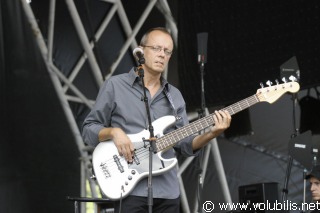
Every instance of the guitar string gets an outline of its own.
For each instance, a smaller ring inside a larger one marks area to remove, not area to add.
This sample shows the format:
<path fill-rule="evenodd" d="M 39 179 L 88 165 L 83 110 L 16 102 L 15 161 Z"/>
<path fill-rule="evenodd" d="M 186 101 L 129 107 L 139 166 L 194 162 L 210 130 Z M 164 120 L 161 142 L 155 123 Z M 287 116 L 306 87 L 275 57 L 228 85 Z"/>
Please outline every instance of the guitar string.
<path fill-rule="evenodd" d="M 142 161 L 148 158 L 149 156 L 149 149 L 148 151 L 145 147 L 141 147 L 136 150 L 136 155 L 138 156 L 138 160 L 141 161 Z M 105 162 L 110 161 L 106 164 L 108 165 L 108 170 L 111 172 L 119 171 L 117 164 L 115 163 L 113 158 L 111 159 L 111 158 Z M 124 158 L 117 155 L 117 157 L 120 157 L 120 162 L 125 163 L 126 163 L 125 159 Z M 128 164 L 129 169 L 130 167 L 133 164 Z"/>
<path fill-rule="evenodd" d="M 213 122 L 212 114 L 202 119 L 204 120 L 201 119 L 192 123 L 184 128 L 177 129 L 178 140 L 177 139 L 173 140 L 174 141 L 178 141 L 181 140 L 186 137 L 183 131 L 188 134 L 187 129 L 197 132 L 213 124 L 215 123 Z M 249 97 L 243 100 L 233 104 L 225 108 L 224 110 L 226 110 L 232 115 L 246 108 L 247 108 L 256 103 L 259 102 L 259 96 L 261 99 L 261 94 L 256 94 L 254 95 Z M 175 138 L 173 132 L 169 133 L 163 137 L 162 137 L 158 140 L 155 141 L 156 144 L 160 145 L 160 150 L 158 145 L 157 147 L 159 151 L 165 148 L 168 148 L 168 146 L 172 145 L 172 138 Z M 147 158 L 149 155 L 148 156 L 149 151 L 144 148 L 146 147 L 141 147 L 136 150 L 136 156 L 139 156 L 139 160 L 143 160 Z M 108 166 L 111 168 L 117 166 L 116 163 L 112 163 L 112 166 Z M 202 123 L 205 121 L 207 123 L 206 127 L 203 127 Z M 120 161 L 124 161 L 124 159 L 118 155 L 116 157 L 120 157 Z M 114 162 L 113 158 L 106 161 L 110 161 Z M 167 141 L 166 138 L 171 138 L 171 140 Z M 178 132 L 182 137 L 180 138 Z M 163 144 L 167 146 L 162 147 Z M 142 155 L 142 154 L 146 154 L 147 155 Z M 200 128 L 198 127 L 201 126 Z M 192 130 L 195 129 L 197 130 Z"/>
<path fill-rule="evenodd" d="M 148 158 L 149 156 L 149 151 L 145 149 L 143 150 L 139 153 L 139 161 L 142 161 Z M 111 162 L 112 165 L 108 167 L 109 172 L 120 172 L 116 163 L 115 162 Z M 119 162 L 126 163 L 125 159 L 121 158 Z M 133 164 L 128 164 L 127 162 L 128 167 L 129 169 L 132 165 Z M 144 148 L 143 146 L 142 148 Z"/>
<path fill-rule="evenodd" d="M 193 134 L 204 129 L 209 126 L 214 124 L 214 120 L 213 119 L 212 114 L 208 116 L 207 116 L 202 119 L 200 119 L 184 127 L 180 128 L 173 132 L 171 132 L 164 136 L 160 138 L 156 141 L 158 150 L 161 150 L 166 148 L 173 144 L 177 141 L 181 140 L 189 135 L 191 135 L 188 131 L 193 133 L 191 134 Z M 223 110 L 227 110 L 231 115 L 236 113 L 258 102 L 260 102 L 259 101 L 256 95 L 253 95 L 237 103 L 230 105 Z M 203 123 L 205 122 L 207 123 L 204 127 Z"/>
<path fill-rule="evenodd" d="M 149 155 L 148 156 L 149 151 L 144 148 L 146 147 L 141 147 L 137 149 L 136 150 L 136 156 L 138 156 L 139 161 L 141 161 L 147 158 Z M 110 158 L 105 161 L 107 165 L 108 169 L 110 172 L 119 171 L 117 163 L 114 162 L 114 158 Z M 119 161 L 123 163 L 127 163 L 123 157 L 119 155 L 115 155 L 119 158 Z M 132 164 L 128 164 L 129 167 Z"/>
<path fill-rule="evenodd" d="M 212 116 L 208 116 L 202 121 L 206 121 L 206 123 L 207 123 L 205 127 L 201 124 L 204 123 L 199 121 L 197 122 L 193 122 L 192 125 L 189 126 L 183 129 L 182 128 L 177 131 L 177 136 L 179 132 L 181 136 L 182 134 L 182 138 L 179 137 L 179 135 L 177 140 L 176 138 L 174 141 L 178 141 L 186 137 L 184 133 L 181 133 L 187 129 L 193 129 L 194 127 L 196 128 L 196 132 L 201 130 L 208 126 L 215 123 L 214 122 Z M 229 113 L 231 114 L 235 114 L 235 110 L 237 112 L 243 110 L 241 109 L 246 108 L 252 105 L 252 103 L 257 103 L 257 98 L 254 96 L 252 96 L 238 103 L 232 105 L 226 108 L 226 110 L 230 111 Z M 164 147 L 166 148 L 171 144 L 166 140 L 161 138 L 158 140 L 156 140 L 156 143 L 161 144 L 166 144 L 168 145 Z M 143 155 L 146 157 L 140 157 L 139 160 L 143 160 L 149 156 L 147 152 L 143 150 L 142 153 L 147 153 L 147 155 Z M 164 137 L 170 138 L 171 135 L 171 139 L 174 138 L 173 133 L 169 133 Z M 233 108 L 233 110 L 231 112 L 230 109 L 228 108 Z M 251 103 L 251 105 L 250 105 L 249 100 Z M 200 126 L 202 127 L 199 128 L 199 125 Z M 252 100 L 249 99 L 251 98 Z M 209 122 L 207 121 L 210 120 Z"/>
<path fill-rule="evenodd" d="M 139 155 L 141 153 L 141 149 L 143 152 L 144 147 L 139 147 L 141 148 L 137 148 L 135 151 L 136 155 Z M 114 162 L 114 158 L 110 158 L 105 161 L 106 163 L 110 162 Z M 115 156 L 118 157 L 120 160 L 123 159 L 123 156 L 120 156 L 119 154 Z"/>

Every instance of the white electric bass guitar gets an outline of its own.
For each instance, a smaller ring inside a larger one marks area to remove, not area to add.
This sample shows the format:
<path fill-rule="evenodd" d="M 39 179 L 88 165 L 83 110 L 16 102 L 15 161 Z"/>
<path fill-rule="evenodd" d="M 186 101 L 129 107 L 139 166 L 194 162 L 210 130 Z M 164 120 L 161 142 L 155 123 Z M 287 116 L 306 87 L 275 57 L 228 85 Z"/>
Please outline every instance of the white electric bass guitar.
<path fill-rule="evenodd" d="M 128 164 L 124 157 L 120 156 L 113 141 L 100 142 L 94 150 L 93 155 L 93 167 L 96 179 L 103 193 L 111 200 L 117 200 L 126 196 L 132 191 L 137 183 L 143 178 L 147 177 L 149 173 L 149 147 L 147 146 L 149 143 L 143 141 L 149 139 L 150 134 L 148 130 L 144 130 L 136 134 L 128 135 L 134 145 L 135 149 L 134 159 L 133 163 Z M 211 114 L 165 135 L 163 135 L 164 130 L 175 123 L 175 116 L 165 116 L 155 120 L 152 124 L 154 128 L 154 135 L 156 136 L 155 145 L 155 151 L 153 155 L 153 175 L 159 175 L 173 168 L 177 162 L 177 158 L 166 159 L 162 157 L 162 153 L 169 149 L 182 139 L 192 135 L 214 124 L 213 116 Z M 223 109 L 228 111 L 232 115 L 245 109 L 259 102 L 266 102 L 273 103 L 284 94 L 288 92 L 294 93 L 298 91 L 300 87 L 297 82 L 292 81 L 272 86 L 265 87 L 257 90 L 256 94 L 229 106 Z"/>

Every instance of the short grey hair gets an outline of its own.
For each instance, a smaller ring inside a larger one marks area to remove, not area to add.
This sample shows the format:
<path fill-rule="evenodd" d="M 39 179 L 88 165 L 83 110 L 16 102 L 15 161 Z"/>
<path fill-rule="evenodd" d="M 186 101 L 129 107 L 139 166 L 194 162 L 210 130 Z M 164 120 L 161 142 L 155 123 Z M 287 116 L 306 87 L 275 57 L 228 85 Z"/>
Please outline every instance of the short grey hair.
<path fill-rule="evenodd" d="M 152 28 L 147 31 L 142 37 L 140 42 L 140 46 L 145 46 L 147 43 L 149 34 L 154 31 L 160 31 L 164 33 L 169 35 L 172 39 L 172 35 L 171 34 L 166 28 L 162 27 L 154 27 L 156 28 Z"/>

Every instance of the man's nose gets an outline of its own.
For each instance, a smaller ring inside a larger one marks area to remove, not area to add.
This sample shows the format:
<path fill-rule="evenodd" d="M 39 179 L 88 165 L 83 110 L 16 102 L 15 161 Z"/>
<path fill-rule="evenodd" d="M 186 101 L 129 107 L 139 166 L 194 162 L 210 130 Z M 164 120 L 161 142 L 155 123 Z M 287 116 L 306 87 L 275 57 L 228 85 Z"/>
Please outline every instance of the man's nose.
<path fill-rule="evenodd" d="M 314 185 L 311 185 L 310 187 L 310 191 L 314 191 Z"/>
<path fill-rule="evenodd" d="M 163 47 L 160 51 L 161 56 L 165 56 L 166 54 L 165 53 L 165 49 Z"/>

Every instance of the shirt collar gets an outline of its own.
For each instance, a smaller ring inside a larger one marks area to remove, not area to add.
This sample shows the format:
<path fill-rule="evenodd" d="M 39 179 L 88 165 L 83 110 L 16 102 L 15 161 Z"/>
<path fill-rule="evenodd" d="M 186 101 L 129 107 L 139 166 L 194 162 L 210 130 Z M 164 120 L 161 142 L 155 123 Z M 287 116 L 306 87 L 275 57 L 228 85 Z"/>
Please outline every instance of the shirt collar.
<path fill-rule="evenodd" d="M 134 67 L 130 70 L 129 75 L 129 79 L 131 87 L 133 87 L 135 82 L 139 82 L 139 76 L 136 74 L 135 69 Z M 162 88 L 166 87 L 167 91 L 169 91 L 169 85 L 168 81 L 161 76 L 161 82 Z"/>
<path fill-rule="evenodd" d="M 130 70 L 129 75 L 129 80 L 131 87 L 133 87 L 135 82 L 138 82 L 139 80 L 139 76 L 135 73 L 135 69 L 134 67 Z"/>

